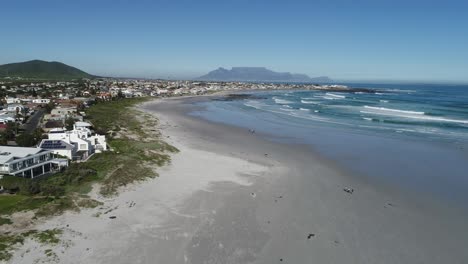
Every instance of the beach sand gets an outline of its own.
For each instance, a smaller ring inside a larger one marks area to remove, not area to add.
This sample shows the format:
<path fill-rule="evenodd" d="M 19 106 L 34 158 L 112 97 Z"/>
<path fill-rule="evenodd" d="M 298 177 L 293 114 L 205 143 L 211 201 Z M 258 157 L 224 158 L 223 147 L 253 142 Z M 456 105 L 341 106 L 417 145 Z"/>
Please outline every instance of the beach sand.
<path fill-rule="evenodd" d="M 160 127 L 168 142 L 182 151 L 173 155 L 171 164 L 158 170 L 160 177 L 131 185 L 121 190 L 119 195 L 113 198 L 93 197 L 104 202 L 105 206 L 76 213 L 72 212 L 38 223 L 37 229 L 64 228 L 62 242 L 54 247 L 41 245 L 29 239 L 15 254 L 10 263 L 56 262 L 61 263 L 321 263 L 464 263 L 468 258 L 467 244 L 466 219 L 455 211 L 438 204 L 430 204 L 413 201 L 387 186 L 371 184 L 360 178 L 345 172 L 330 161 L 322 158 L 305 146 L 279 143 L 267 140 L 265 136 L 242 129 L 200 120 L 185 114 L 191 107 L 191 98 L 157 100 L 140 106 L 144 111 L 155 114 L 160 119 Z M 43 251 L 51 247 L 57 256 L 47 258 Z M 355 189 L 352 194 L 343 191 L 347 186 Z"/>

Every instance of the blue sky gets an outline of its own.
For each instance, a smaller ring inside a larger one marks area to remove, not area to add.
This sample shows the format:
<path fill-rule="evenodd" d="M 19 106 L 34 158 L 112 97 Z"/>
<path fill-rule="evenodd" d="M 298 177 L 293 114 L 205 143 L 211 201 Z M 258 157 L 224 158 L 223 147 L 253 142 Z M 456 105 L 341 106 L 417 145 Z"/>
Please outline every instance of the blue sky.
<path fill-rule="evenodd" d="M 376 80 L 468 82 L 468 1 L 393 0 L 351 1 L 257 1 L 253 0 L 215 1 L 198 1 L 166 0 L 162 1 L 52 0 L 2 1 L 0 19 L 0 64 L 35 59 L 60 61 L 75 66 L 93 74 L 112 76 L 189 78 L 198 76 L 219 67 L 246 66 L 264 66 L 277 71 L 287 71 L 307 74 L 311 76 L 327 75 L 336 80 Z"/>

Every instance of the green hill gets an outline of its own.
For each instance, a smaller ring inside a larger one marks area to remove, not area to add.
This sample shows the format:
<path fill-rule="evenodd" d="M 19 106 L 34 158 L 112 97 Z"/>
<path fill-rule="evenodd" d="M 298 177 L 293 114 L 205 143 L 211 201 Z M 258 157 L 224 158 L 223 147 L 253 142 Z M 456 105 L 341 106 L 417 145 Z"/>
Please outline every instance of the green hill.
<path fill-rule="evenodd" d="M 0 78 L 11 77 L 17 77 L 33 79 L 45 79 L 58 80 L 71 79 L 91 78 L 96 77 L 87 73 L 78 69 L 59 62 L 49 62 L 38 60 L 34 60 L 30 61 L 24 62 L 0 65 Z"/>

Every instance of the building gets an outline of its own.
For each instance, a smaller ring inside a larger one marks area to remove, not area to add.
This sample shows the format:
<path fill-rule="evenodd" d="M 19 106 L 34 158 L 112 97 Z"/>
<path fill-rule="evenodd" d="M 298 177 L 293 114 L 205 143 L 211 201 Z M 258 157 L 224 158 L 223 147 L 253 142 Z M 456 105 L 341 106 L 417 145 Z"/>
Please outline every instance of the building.
<path fill-rule="evenodd" d="M 76 156 L 76 149 L 75 145 L 66 142 L 62 140 L 57 140 L 43 139 L 39 145 L 39 148 L 50 150 L 55 154 L 69 159 L 72 160 L 74 156 Z"/>
<path fill-rule="evenodd" d="M 44 149 L 38 148 L 12 147 L 0 146 L 0 177 L 7 175 L 17 176 L 27 178 L 33 178 L 58 171 L 63 167 L 68 166 L 68 161 L 63 159 L 55 159 L 53 155 L 52 151 Z"/>
<path fill-rule="evenodd" d="M 62 141 L 70 145 L 74 145 L 74 150 L 72 153 L 72 160 L 85 160 L 91 155 L 95 153 L 100 153 L 107 150 L 107 145 L 105 136 L 96 134 L 93 135 L 90 129 L 91 125 L 86 122 L 75 122 L 73 130 L 68 131 L 63 128 L 57 128 L 51 129 L 48 135 L 48 139 L 51 140 Z"/>
<path fill-rule="evenodd" d="M 15 103 L 11 104 L 8 104 L 7 109 L 7 111 L 12 112 L 17 112 L 21 113 L 25 111 L 25 107 L 23 105 Z"/>
<path fill-rule="evenodd" d="M 50 99 L 43 99 L 39 98 L 37 99 L 33 99 L 32 102 L 38 104 L 48 104 L 50 101 Z"/>
<path fill-rule="evenodd" d="M 18 98 L 9 97 L 5 98 L 6 103 L 9 104 L 20 104 L 21 102 L 22 101 Z"/>

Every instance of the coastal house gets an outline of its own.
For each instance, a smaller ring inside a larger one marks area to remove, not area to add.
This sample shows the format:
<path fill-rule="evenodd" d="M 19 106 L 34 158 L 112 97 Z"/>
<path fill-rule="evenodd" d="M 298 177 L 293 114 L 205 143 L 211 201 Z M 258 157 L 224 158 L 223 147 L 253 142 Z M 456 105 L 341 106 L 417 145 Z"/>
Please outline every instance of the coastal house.
<path fill-rule="evenodd" d="M 44 139 L 39 143 L 39 148 L 46 149 L 51 151 L 55 154 L 63 157 L 67 157 L 68 159 L 72 160 L 75 155 L 76 157 L 76 153 L 77 149 L 75 145 L 66 142 L 62 140 L 56 140 Z"/>
<path fill-rule="evenodd" d="M 51 140 L 62 141 L 67 144 L 57 143 L 56 141 L 55 146 L 61 145 L 61 147 L 66 146 L 72 145 L 73 149 L 69 152 L 67 151 L 64 156 L 68 156 L 71 155 L 71 160 L 85 160 L 94 153 L 100 153 L 107 150 L 107 144 L 106 139 L 104 135 L 93 134 L 90 128 L 91 124 L 84 122 L 76 122 L 74 125 L 73 130 L 67 130 L 63 128 L 55 128 L 50 130 L 48 134 L 48 139 Z"/>
<path fill-rule="evenodd" d="M 0 177 L 7 175 L 17 176 L 27 178 L 33 178 L 54 172 L 64 167 L 68 166 L 68 161 L 63 159 L 55 159 L 53 155 L 52 151 L 44 149 L 38 148 L 14 147 L 0 146 Z"/>

